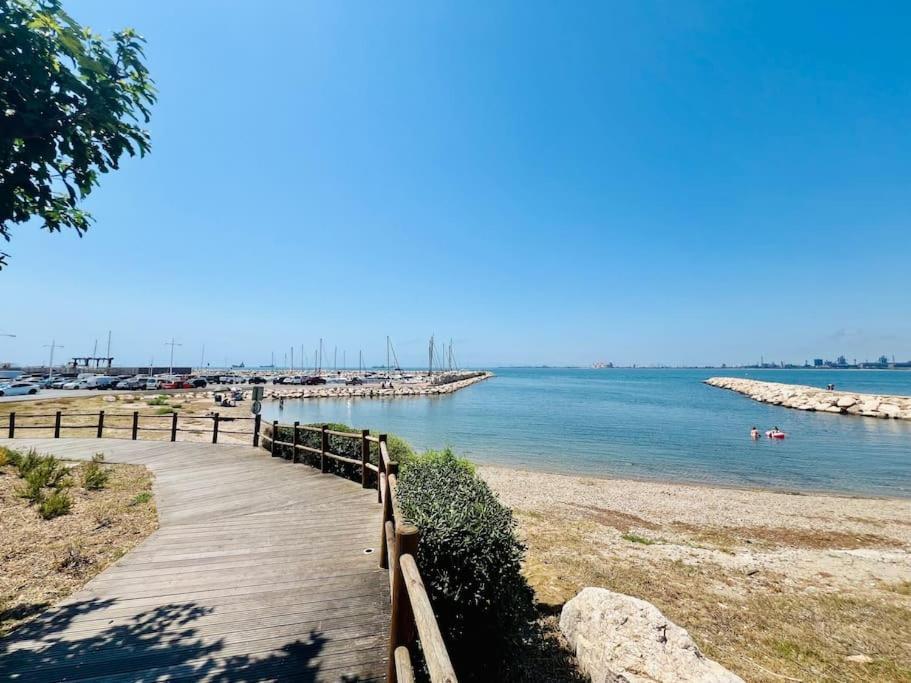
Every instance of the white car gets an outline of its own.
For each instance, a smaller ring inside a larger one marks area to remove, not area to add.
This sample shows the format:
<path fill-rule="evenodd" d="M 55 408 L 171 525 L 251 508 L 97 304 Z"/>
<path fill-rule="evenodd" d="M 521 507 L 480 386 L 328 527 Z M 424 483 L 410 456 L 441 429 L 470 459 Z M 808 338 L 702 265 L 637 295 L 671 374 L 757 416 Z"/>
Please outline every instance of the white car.
<path fill-rule="evenodd" d="M 64 389 L 84 389 L 89 388 L 88 379 L 76 379 L 70 381 L 63 384 L 61 388 Z"/>
<path fill-rule="evenodd" d="M 0 385 L 0 396 L 26 395 L 31 394 L 37 394 L 39 390 L 38 386 L 29 382 L 21 382 L 18 381 L 7 384 Z"/>

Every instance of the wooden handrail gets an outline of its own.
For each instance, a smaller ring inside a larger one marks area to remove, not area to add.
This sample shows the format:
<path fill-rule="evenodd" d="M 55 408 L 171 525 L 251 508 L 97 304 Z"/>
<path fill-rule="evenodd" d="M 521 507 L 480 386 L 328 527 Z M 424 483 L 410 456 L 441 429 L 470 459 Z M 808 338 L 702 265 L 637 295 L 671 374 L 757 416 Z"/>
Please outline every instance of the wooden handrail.
<path fill-rule="evenodd" d="M 398 463 L 391 458 L 386 434 L 370 435 L 366 429 L 359 433 L 330 430 L 328 426 L 286 425 L 276 423 L 264 425 L 261 435 L 262 447 L 275 455 L 278 446 L 291 448 L 293 454 L 302 451 L 319 456 L 319 464 L 311 462 L 326 473 L 329 459 L 359 468 L 362 487 L 369 487 L 368 471 L 376 475 L 377 497 L 383 509 L 380 533 L 379 564 L 387 570 L 391 602 L 390 635 L 388 654 L 387 680 L 391 683 L 414 683 L 414 673 L 410 649 L 420 640 L 431 683 L 457 683 L 457 679 L 415 559 L 421 531 L 406 519 L 398 497 Z M 356 440 L 360 458 L 341 455 L 330 450 L 328 436 Z M 319 448 L 302 443 L 298 434 L 303 431 L 320 434 Z M 290 429 L 292 441 L 285 441 L 277 438 L 277 429 Z M 369 461 L 371 444 L 377 444 L 378 461 L 375 465 Z"/>
<path fill-rule="evenodd" d="M 0 419 L 6 417 L 8 438 L 14 438 L 17 430 L 45 429 L 53 432 L 53 438 L 60 439 L 62 430 L 75 430 L 88 429 L 95 430 L 96 438 L 102 439 L 112 431 L 129 431 L 131 440 L 138 440 L 140 432 L 156 432 L 169 433 L 171 441 L 176 441 L 178 432 L 204 433 L 208 429 L 204 427 L 179 427 L 180 419 L 205 420 L 212 420 L 212 443 L 217 443 L 220 421 L 234 421 L 253 420 L 253 432 L 221 430 L 223 434 L 252 436 L 254 446 L 259 446 L 261 433 L 261 419 L 258 415 L 253 417 L 241 416 L 220 417 L 219 413 L 182 413 L 178 411 L 163 414 L 134 411 L 130 413 L 112 413 L 102 409 L 95 413 L 70 413 L 59 410 L 52 414 L 38 413 L 18 413 L 11 411 L 4 416 L 0 414 Z M 63 422 L 66 417 L 96 417 L 96 421 L 90 424 L 68 425 Z M 52 422 L 35 424 L 17 424 L 17 416 L 20 420 L 25 419 L 37 420 L 52 417 Z M 156 427 L 142 426 L 141 422 L 151 420 L 156 425 L 168 420 L 169 425 Z M 263 438 L 270 438 L 263 434 Z"/>
<path fill-rule="evenodd" d="M 398 559 L 421 644 L 430 677 L 433 683 L 456 683 L 457 679 L 428 596 L 415 560 L 411 554 L 404 554 Z"/>

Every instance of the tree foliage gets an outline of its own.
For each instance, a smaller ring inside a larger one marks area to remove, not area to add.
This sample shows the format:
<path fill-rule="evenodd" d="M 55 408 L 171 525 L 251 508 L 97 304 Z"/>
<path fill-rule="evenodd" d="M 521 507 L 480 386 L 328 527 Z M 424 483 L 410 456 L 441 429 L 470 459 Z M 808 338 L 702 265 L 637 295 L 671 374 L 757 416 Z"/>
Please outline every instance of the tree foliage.
<path fill-rule="evenodd" d="M 9 242 L 11 226 L 35 218 L 50 232 L 72 227 L 81 236 L 88 228 L 92 217 L 78 206 L 98 183 L 99 175 L 118 168 L 122 155 L 145 155 L 150 149 L 149 133 L 141 127 L 150 120 L 150 107 L 156 99 L 154 86 L 144 65 L 143 38 L 130 28 L 114 33 L 108 41 L 81 26 L 63 10 L 59 0 L 0 0 L 0 236 Z M 8 255 L 0 252 L 0 269 Z"/>

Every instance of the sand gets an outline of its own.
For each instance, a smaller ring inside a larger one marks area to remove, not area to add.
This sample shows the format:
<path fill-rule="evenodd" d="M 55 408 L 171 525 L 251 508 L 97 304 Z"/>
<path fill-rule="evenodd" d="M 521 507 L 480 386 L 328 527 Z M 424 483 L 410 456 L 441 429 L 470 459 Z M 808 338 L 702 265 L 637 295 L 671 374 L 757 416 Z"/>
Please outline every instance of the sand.
<path fill-rule="evenodd" d="M 582 477 L 481 466 L 477 471 L 516 513 L 520 534 L 529 546 L 525 572 L 540 601 L 557 608 L 585 585 L 599 585 L 651 601 L 692 634 L 705 652 L 748 680 L 781 680 L 781 675 L 803 680 L 911 680 L 911 500 L 816 494 L 798 494 L 695 485 Z"/>

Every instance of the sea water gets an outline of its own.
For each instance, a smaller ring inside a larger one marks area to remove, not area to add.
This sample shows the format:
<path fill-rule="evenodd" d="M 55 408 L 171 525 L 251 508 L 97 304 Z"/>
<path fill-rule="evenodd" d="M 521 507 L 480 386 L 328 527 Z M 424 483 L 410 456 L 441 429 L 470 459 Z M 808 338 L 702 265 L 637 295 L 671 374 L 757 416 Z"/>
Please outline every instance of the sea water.
<path fill-rule="evenodd" d="M 911 422 L 807 412 L 759 403 L 732 392 L 703 385 L 702 380 L 712 376 L 733 376 L 822 387 L 833 382 L 838 390 L 911 395 L 911 371 L 598 369 L 494 368 L 497 377 L 446 396 L 384 399 L 328 399 L 286 400 L 282 411 L 274 401 L 264 404 L 265 418 L 289 422 L 342 422 L 361 429 L 399 434 L 420 449 L 449 447 L 476 462 L 563 473 L 770 488 L 800 491 L 825 491 L 911 497 Z M 748 438 L 753 425 L 764 431 L 776 425 L 789 434 L 783 441 Z"/>

